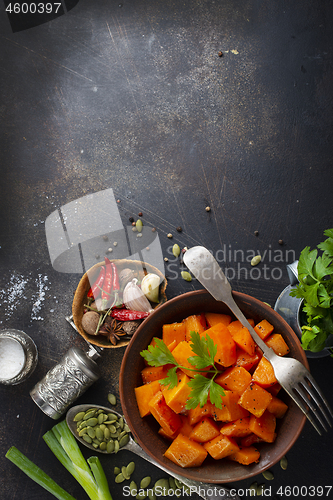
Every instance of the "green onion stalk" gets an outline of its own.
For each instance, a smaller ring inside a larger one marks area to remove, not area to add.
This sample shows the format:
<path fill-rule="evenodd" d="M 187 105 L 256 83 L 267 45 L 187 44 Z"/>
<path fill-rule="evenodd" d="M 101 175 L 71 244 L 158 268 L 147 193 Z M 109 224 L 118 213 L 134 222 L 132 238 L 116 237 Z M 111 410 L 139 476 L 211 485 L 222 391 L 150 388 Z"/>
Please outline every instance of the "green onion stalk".
<path fill-rule="evenodd" d="M 96 455 L 85 460 L 75 438 L 71 433 L 66 422 L 62 421 L 55 426 L 42 437 L 51 450 L 62 464 L 73 476 L 83 488 L 91 500 L 112 500 L 107 480 L 103 469 L 99 459 Z M 20 452 L 13 446 L 5 455 L 31 478 L 60 500 L 76 500 L 65 491 Z"/>

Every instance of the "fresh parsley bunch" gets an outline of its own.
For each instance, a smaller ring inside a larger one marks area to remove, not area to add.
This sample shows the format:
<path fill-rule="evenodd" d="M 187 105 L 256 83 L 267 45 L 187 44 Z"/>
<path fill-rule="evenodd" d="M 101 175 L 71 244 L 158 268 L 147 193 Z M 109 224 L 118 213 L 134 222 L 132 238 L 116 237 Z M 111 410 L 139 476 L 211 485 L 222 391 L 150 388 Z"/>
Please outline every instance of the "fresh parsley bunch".
<path fill-rule="evenodd" d="M 191 347 L 193 354 L 188 360 L 193 367 L 193 371 L 201 371 L 208 376 L 198 373 L 190 380 L 188 384 L 191 388 L 190 396 L 186 404 L 186 409 L 194 408 L 198 406 L 203 407 L 209 397 L 210 401 L 218 408 L 222 408 L 222 403 L 221 396 L 225 395 L 223 388 L 213 380 L 219 372 L 214 363 L 214 357 L 217 351 L 217 347 L 209 336 L 201 337 L 198 332 L 191 332 L 190 338 L 191 340 Z M 176 360 L 162 339 L 156 339 L 156 346 L 149 345 L 147 350 L 145 350 L 140 353 L 150 366 L 162 366 L 168 364 L 175 365 L 167 371 L 167 377 L 158 382 L 172 389 L 178 384 L 177 369 L 184 368 L 191 370 L 190 368 L 179 365 Z M 212 367 L 207 370 L 208 365 Z"/>
<path fill-rule="evenodd" d="M 318 249 L 311 250 L 307 245 L 301 252 L 298 264 L 298 272 L 299 284 L 290 293 L 290 295 L 296 297 L 304 299 L 303 311 L 306 316 L 306 324 L 302 326 L 302 347 L 306 350 L 317 352 L 322 350 L 327 344 L 328 337 L 333 334 L 333 229 L 329 229 L 323 232 L 327 239 L 316 247 L 323 252 L 322 255 L 318 255 Z"/>

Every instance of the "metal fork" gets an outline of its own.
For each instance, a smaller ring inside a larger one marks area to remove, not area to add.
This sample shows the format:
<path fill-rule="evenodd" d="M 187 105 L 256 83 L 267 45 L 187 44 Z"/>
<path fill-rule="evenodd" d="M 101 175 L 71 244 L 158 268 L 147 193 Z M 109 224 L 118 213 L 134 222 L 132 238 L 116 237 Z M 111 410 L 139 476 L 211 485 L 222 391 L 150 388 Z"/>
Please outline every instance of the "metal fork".
<path fill-rule="evenodd" d="M 188 268 L 198 280 L 209 292 L 216 300 L 221 301 L 226 304 L 235 316 L 249 331 L 252 337 L 261 350 L 266 359 L 269 360 L 273 368 L 276 379 L 292 399 L 298 406 L 306 416 L 318 433 L 322 436 L 322 429 L 328 431 L 328 426 L 332 427 L 330 417 L 333 418 L 333 412 L 318 385 L 310 373 L 300 361 L 291 358 L 278 356 L 272 349 L 268 347 L 251 326 L 233 299 L 231 286 L 219 265 L 211 253 L 205 247 L 197 246 L 186 251 L 183 258 L 185 264 Z"/>

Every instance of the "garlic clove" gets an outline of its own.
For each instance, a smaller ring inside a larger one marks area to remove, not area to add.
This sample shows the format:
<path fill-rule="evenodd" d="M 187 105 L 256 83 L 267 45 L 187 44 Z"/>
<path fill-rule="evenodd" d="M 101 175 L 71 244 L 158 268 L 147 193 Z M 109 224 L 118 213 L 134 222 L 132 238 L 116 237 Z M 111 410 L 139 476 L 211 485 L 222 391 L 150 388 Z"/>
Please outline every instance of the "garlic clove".
<path fill-rule="evenodd" d="M 141 289 L 137 284 L 137 279 L 135 278 L 128 283 L 127 284 L 123 292 L 123 301 L 127 309 L 136 311 L 151 312 L 152 308 L 147 298 Z"/>
<path fill-rule="evenodd" d="M 141 285 L 141 290 L 150 301 L 155 303 L 159 303 L 159 293 L 160 277 L 157 275 L 152 273 L 148 273 L 142 280 Z"/>

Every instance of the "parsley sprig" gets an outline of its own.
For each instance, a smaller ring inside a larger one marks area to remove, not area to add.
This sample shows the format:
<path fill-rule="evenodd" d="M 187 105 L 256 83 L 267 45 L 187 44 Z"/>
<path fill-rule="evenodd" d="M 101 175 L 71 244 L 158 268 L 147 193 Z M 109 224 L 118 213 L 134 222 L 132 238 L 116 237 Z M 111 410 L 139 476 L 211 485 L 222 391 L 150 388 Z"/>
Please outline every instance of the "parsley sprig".
<path fill-rule="evenodd" d="M 147 350 L 145 350 L 140 353 L 150 366 L 162 366 L 168 364 L 175 365 L 167 371 L 167 377 L 159 381 L 163 385 L 167 386 L 171 389 L 178 385 L 177 369 L 183 369 L 206 373 L 207 377 L 200 373 L 196 373 L 194 377 L 190 380 L 188 384 L 191 389 L 190 396 L 186 404 L 186 409 L 194 408 L 198 406 L 203 407 L 206 403 L 209 397 L 210 401 L 218 408 L 222 408 L 222 403 L 221 396 L 225 395 L 223 388 L 213 380 L 220 371 L 216 367 L 214 361 L 214 357 L 217 351 L 217 347 L 209 336 L 201 337 L 198 332 L 191 332 L 190 336 L 191 342 L 191 348 L 194 355 L 187 359 L 194 368 L 184 367 L 178 363 L 162 339 L 156 339 L 156 345 L 149 345 Z"/>
<path fill-rule="evenodd" d="M 327 239 L 316 247 L 323 252 L 322 255 L 318 255 L 318 249 L 311 250 L 308 246 L 303 249 L 300 255 L 298 266 L 298 273 L 299 283 L 295 289 L 291 290 L 290 295 L 296 297 L 304 299 L 303 312 L 306 318 L 305 323 L 302 327 L 302 345 L 304 349 L 316 352 L 322 350 L 325 346 L 330 345 L 328 339 L 333 333 L 333 229 L 329 229 L 323 232 Z"/>

